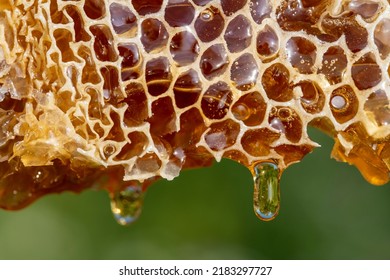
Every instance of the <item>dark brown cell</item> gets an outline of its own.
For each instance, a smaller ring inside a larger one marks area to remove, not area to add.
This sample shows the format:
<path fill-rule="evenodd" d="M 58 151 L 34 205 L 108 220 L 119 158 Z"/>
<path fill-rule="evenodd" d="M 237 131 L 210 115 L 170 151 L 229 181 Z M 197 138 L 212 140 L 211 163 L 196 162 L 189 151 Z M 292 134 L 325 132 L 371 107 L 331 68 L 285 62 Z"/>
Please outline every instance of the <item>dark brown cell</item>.
<path fill-rule="evenodd" d="M 230 21 L 225 32 L 224 38 L 227 44 L 228 50 L 233 53 L 240 52 L 246 49 L 251 44 L 252 36 L 252 30 L 251 25 L 249 21 L 244 15 L 239 15 Z"/>
<path fill-rule="evenodd" d="M 386 59 L 386 58 L 390 53 L 390 31 L 389 33 L 390 27 L 390 19 L 388 18 L 383 18 L 377 25 L 374 32 L 374 40 L 379 52 L 382 59 Z"/>
<path fill-rule="evenodd" d="M 290 145 L 284 144 L 278 146 L 274 148 L 275 151 L 282 156 L 283 156 L 283 160 L 286 165 L 288 165 L 292 163 L 301 161 L 302 158 L 313 150 L 313 146 L 307 145 Z"/>
<path fill-rule="evenodd" d="M 195 10 L 191 3 L 187 0 L 169 0 L 165 10 L 165 19 L 168 24 L 173 27 L 178 27 L 190 25 L 194 18 L 195 14 Z"/>
<path fill-rule="evenodd" d="M 231 79 L 236 88 L 240 90 L 245 91 L 249 90 L 255 86 L 258 77 L 259 71 L 258 67 L 254 58 L 251 54 L 246 53 L 240 56 L 237 60 L 233 62 L 231 69 Z"/>
<path fill-rule="evenodd" d="M 241 143 L 244 150 L 251 155 L 257 157 L 270 155 L 269 154 L 271 150 L 271 146 L 276 140 L 280 138 L 280 133 L 278 133 L 266 128 L 260 128 L 262 129 L 250 130 L 246 131 L 241 140 Z"/>
<path fill-rule="evenodd" d="M 300 0 L 289 0 L 287 1 L 282 1 L 280 6 L 277 7 L 276 11 L 276 15 L 278 23 L 283 30 L 288 31 L 296 31 L 303 30 L 310 34 L 319 36 L 321 33 L 318 27 L 318 22 L 319 20 L 326 10 L 329 1 L 319 1 L 319 5 L 311 6 L 304 6 Z"/>
<path fill-rule="evenodd" d="M 314 7 L 319 5 L 323 3 L 329 2 L 329 0 L 302 0 L 301 2 L 303 7 L 306 8 Z"/>
<path fill-rule="evenodd" d="M 170 44 L 170 50 L 172 57 L 179 66 L 184 66 L 193 63 L 199 55 L 199 45 L 196 39 L 192 33 L 187 31 L 176 33 L 173 37 Z"/>
<path fill-rule="evenodd" d="M 137 126 L 142 124 L 148 117 L 148 108 L 147 99 L 144 87 L 139 83 L 131 83 L 125 87 L 125 93 L 126 97 L 122 102 L 127 104 L 129 106 L 125 112 L 124 117 L 124 123 L 129 127 Z"/>
<path fill-rule="evenodd" d="M 351 0 L 353 1 L 350 1 L 348 6 L 349 10 L 355 12 L 353 13 L 359 14 L 362 18 L 367 19 L 374 17 L 377 13 L 380 7 L 380 4 L 376 2 L 372 1 L 371 1 Z"/>
<path fill-rule="evenodd" d="M 100 61 L 106 61 L 115 62 L 118 58 L 118 56 L 114 47 L 113 41 L 113 37 L 108 27 L 104 25 L 95 25 L 90 27 L 90 29 L 95 38 L 94 43 L 94 48 L 96 56 Z"/>
<path fill-rule="evenodd" d="M 123 98 L 123 95 L 120 88 L 119 83 L 119 79 L 118 70 L 114 67 L 108 66 L 100 69 L 100 71 L 104 81 L 103 88 L 103 95 L 106 100 L 110 102 L 116 103 L 118 99 Z"/>
<path fill-rule="evenodd" d="M 384 126 L 390 124 L 390 112 L 389 99 L 385 91 L 381 90 L 377 90 L 379 91 L 374 92 L 369 96 L 364 105 L 364 110 L 373 116 L 378 126 Z"/>
<path fill-rule="evenodd" d="M 118 48 L 119 54 L 122 58 L 121 69 L 121 77 L 122 81 L 127 81 L 132 79 L 136 79 L 140 76 L 139 72 L 135 67 L 139 65 L 141 61 L 141 58 L 137 45 L 132 43 L 123 43 L 118 45 Z"/>
<path fill-rule="evenodd" d="M 218 83 L 211 85 L 204 94 L 202 98 L 201 104 L 202 110 L 205 116 L 210 119 L 222 119 L 227 113 L 230 107 L 232 100 L 232 93 L 229 86 L 224 82 L 218 82 Z"/>
<path fill-rule="evenodd" d="M 348 85 L 343 86 L 338 88 L 333 91 L 331 95 L 329 104 L 333 115 L 335 117 L 336 121 L 340 123 L 344 123 L 348 121 L 353 118 L 356 114 L 358 110 L 359 106 L 359 102 L 354 91 L 353 91 L 352 87 Z"/>
<path fill-rule="evenodd" d="M 266 25 L 263 30 L 261 30 L 258 34 L 256 42 L 257 53 L 258 53 L 263 62 L 267 62 L 271 60 L 271 59 L 275 57 L 279 50 L 279 39 L 275 31 L 268 25 Z"/>
<path fill-rule="evenodd" d="M 163 136 L 167 134 L 172 133 L 176 131 L 176 116 L 174 106 L 173 108 L 171 97 L 165 97 L 157 100 L 153 102 L 152 107 L 152 117 L 149 118 L 148 121 L 151 125 L 150 130 L 153 136 Z"/>
<path fill-rule="evenodd" d="M 348 61 L 343 49 L 338 46 L 331 47 L 324 53 L 321 67 L 317 73 L 324 74 L 326 78 L 330 84 L 336 84 L 341 82 L 342 78 L 347 66 Z"/>
<path fill-rule="evenodd" d="M 136 131 L 131 133 L 128 136 L 130 143 L 125 144 L 122 148 L 119 154 L 115 156 L 114 160 L 118 161 L 123 160 L 128 160 L 141 154 L 147 146 L 149 141 L 147 137 L 144 133 Z"/>
<path fill-rule="evenodd" d="M 302 93 L 302 97 L 300 98 L 301 104 L 305 111 L 311 114 L 321 113 L 325 103 L 325 97 L 324 93 L 317 83 L 313 81 L 300 81 L 296 86 L 300 87 Z"/>
<path fill-rule="evenodd" d="M 301 138 L 302 134 L 302 122 L 297 114 L 292 108 L 288 107 L 281 106 L 277 106 L 272 108 L 268 119 L 270 126 L 279 132 L 285 134 L 286 138 L 290 141 L 294 143 L 298 142 Z"/>
<path fill-rule="evenodd" d="M 76 42 L 82 41 L 89 42 L 91 38 L 89 34 L 85 31 L 83 18 L 80 15 L 80 14 L 77 9 L 73 6 L 66 6 L 66 11 L 68 14 L 73 20 L 75 35 Z"/>
<path fill-rule="evenodd" d="M 349 49 L 353 52 L 358 52 L 362 50 L 367 46 L 368 42 L 368 33 L 365 27 L 361 26 L 355 19 L 349 21 L 347 25 L 345 26 L 345 30 L 344 32 L 347 45 Z"/>
<path fill-rule="evenodd" d="M 351 71 L 351 74 L 357 88 L 361 90 L 372 88 L 380 82 L 382 78 L 382 74 L 381 70 L 379 66 L 376 62 L 374 54 L 370 53 L 366 54 L 353 64 Z"/>
<path fill-rule="evenodd" d="M 293 37 L 287 41 L 287 46 L 286 44 L 288 58 L 293 67 L 297 69 L 300 73 L 305 74 L 309 74 L 313 73 L 313 66 L 315 62 L 316 58 L 316 46 L 310 41 L 302 37 Z"/>
<path fill-rule="evenodd" d="M 205 136 L 205 140 L 207 144 L 212 150 L 216 151 L 220 151 L 232 146 L 236 143 L 237 137 L 240 130 L 240 125 L 235 122 L 229 119 L 221 122 L 213 123 L 210 127 L 210 129 Z"/>
<path fill-rule="evenodd" d="M 244 95 L 232 106 L 232 113 L 236 119 L 242 121 L 245 125 L 250 126 L 257 126 L 261 124 L 264 118 L 267 106 L 262 96 L 259 92 L 255 91 Z"/>
<path fill-rule="evenodd" d="M 206 50 L 202 55 L 200 62 L 200 68 L 202 72 L 206 79 L 210 80 L 223 74 L 226 70 L 229 63 L 229 59 L 226 50 L 222 44 L 216 44 L 218 45 L 213 45 Z"/>
<path fill-rule="evenodd" d="M 221 35 L 225 24 L 224 19 L 219 10 L 215 6 L 210 6 L 210 7 L 202 11 L 199 15 L 195 22 L 195 29 L 200 40 L 204 42 L 209 42 L 214 40 Z"/>
<path fill-rule="evenodd" d="M 233 14 L 243 8 L 247 2 L 247 0 L 221 0 L 221 4 L 223 11 L 225 15 L 229 16 Z"/>
<path fill-rule="evenodd" d="M 172 76 L 170 68 L 169 60 L 165 57 L 158 57 L 160 58 L 153 59 L 147 62 L 146 67 L 145 73 L 145 77 L 147 84 L 149 94 L 156 96 L 163 94 L 167 91 L 172 81 Z"/>
<path fill-rule="evenodd" d="M 342 34 L 344 34 L 347 45 L 349 49 L 353 52 L 357 52 L 363 49 L 367 46 L 368 40 L 368 35 L 367 30 L 358 23 L 356 19 L 356 15 L 352 13 L 346 13 L 341 16 L 333 17 L 329 15 L 325 15 L 321 22 L 321 26 L 324 31 L 329 35 L 327 36 L 333 39 L 329 41 L 334 41 L 340 38 Z"/>
<path fill-rule="evenodd" d="M 103 0 L 85 0 L 84 9 L 85 12 L 87 16 L 91 19 L 98 19 L 104 17 L 106 13 L 105 5 L 105 1 Z"/>
<path fill-rule="evenodd" d="M 210 0 L 193 0 L 194 4 L 198 5 L 199 6 L 203 6 L 209 3 L 210 2 L 212 1 Z"/>
<path fill-rule="evenodd" d="M 143 21 L 141 25 L 141 41 L 143 45 L 145 50 L 149 53 L 156 53 L 160 51 L 167 45 L 169 35 L 165 27 L 162 22 L 156 19 L 152 18 L 148 18 Z"/>
<path fill-rule="evenodd" d="M 190 70 L 180 75 L 176 81 L 174 88 L 175 103 L 178 108 L 184 108 L 193 105 L 198 99 L 201 93 L 202 89 L 202 84 L 199 78 L 197 71 L 190 69 Z"/>
<path fill-rule="evenodd" d="M 132 0 L 132 3 L 134 8 L 138 13 L 140 15 L 145 15 L 158 12 L 161 8 L 163 1 L 164 0 Z"/>
<path fill-rule="evenodd" d="M 268 98 L 281 102 L 285 102 L 291 100 L 293 96 L 293 92 L 290 83 L 290 75 L 288 70 L 283 64 L 277 63 L 266 69 L 262 77 L 262 84 L 265 91 L 268 97 Z"/>
<path fill-rule="evenodd" d="M 250 0 L 251 9 L 251 15 L 253 19 L 257 24 L 261 24 L 262 22 L 265 18 L 269 18 L 272 11 L 272 7 L 270 4 L 269 0 Z"/>
<path fill-rule="evenodd" d="M 110 5 L 111 22 L 116 33 L 119 34 L 123 34 L 129 32 L 134 36 L 136 32 L 137 26 L 137 19 L 136 17 L 127 6 L 124 6 L 115 2 Z"/>

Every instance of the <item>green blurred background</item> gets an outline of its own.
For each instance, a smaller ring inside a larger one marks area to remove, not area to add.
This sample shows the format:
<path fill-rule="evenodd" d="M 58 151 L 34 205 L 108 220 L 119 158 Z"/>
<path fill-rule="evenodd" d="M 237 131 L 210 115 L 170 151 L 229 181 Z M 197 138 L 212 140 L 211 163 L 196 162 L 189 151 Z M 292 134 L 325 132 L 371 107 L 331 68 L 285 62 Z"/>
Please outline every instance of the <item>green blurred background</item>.
<path fill-rule="evenodd" d="M 161 181 L 150 187 L 145 200 L 144 211 L 138 222 L 129 227 L 118 226 L 112 217 L 107 192 L 89 190 L 79 195 L 68 193 L 44 197 L 28 208 L 17 212 L 0 211 L 0 259 L 7 259 L 390 259 L 390 186 L 375 187 L 368 184 L 354 167 L 329 159 L 333 141 L 326 136 L 317 132 L 311 132 L 311 137 L 322 145 L 300 163 L 292 166 L 283 174 L 281 185 L 282 205 L 280 215 L 273 222 L 262 222 L 254 215 L 252 205 L 252 182 L 250 173 L 243 167 L 231 161 L 225 160 L 211 168 L 185 171 L 172 182 Z"/>

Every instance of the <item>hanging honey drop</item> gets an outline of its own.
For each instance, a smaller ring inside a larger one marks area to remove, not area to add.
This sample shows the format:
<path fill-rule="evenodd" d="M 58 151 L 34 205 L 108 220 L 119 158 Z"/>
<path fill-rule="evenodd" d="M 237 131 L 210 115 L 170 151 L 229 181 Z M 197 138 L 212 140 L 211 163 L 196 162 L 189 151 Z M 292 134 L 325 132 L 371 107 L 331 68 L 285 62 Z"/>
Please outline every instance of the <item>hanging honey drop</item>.
<path fill-rule="evenodd" d="M 143 201 L 144 197 L 144 193 L 142 190 L 142 185 L 138 183 L 134 183 L 122 190 L 117 192 L 111 193 L 111 209 L 115 219 L 119 224 L 124 226 L 129 225 L 136 221 L 140 215 L 142 211 Z"/>
<path fill-rule="evenodd" d="M 269 162 L 258 163 L 254 168 L 254 210 L 259 219 L 265 221 L 269 221 L 275 218 L 278 214 L 280 206 L 280 193 L 279 180 L 280 174 L 278 166 L 275 163 Z"/>

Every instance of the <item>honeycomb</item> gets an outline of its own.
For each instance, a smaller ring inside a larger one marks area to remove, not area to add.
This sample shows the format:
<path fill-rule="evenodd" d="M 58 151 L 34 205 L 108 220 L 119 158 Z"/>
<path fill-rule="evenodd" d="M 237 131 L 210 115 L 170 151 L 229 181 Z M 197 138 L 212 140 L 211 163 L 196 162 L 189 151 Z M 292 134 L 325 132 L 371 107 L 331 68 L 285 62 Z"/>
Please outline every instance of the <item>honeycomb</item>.
<path fill-rule="evenodd" d="M 298 162 L 319 145 L 308 138 L 307 127 L 313 126 L 329 134 L 335 141 L 332 155 L 335 159 L 355 165 L 370 184 L 381 185 L 389 181 L 390 155 L 390 105 L 390 0 L 127 0 L 2 0 L 0 4 L 0 193 L 0 208 L 12 210 L 23 208 L 45 194 L 69 191 L 79 192 L 96 184 L 110 193 L 114 215 L 121 224 L 130 223 L 139 215 L 143 194 L 151 183 L 160 178 L 172 180 L 185 168 L 205 167 L 226 157 L 247 166 L 254 177 L 254 206 L 256 214 L 263 220 L 273 219 L 279 210 L 279 178 L 288 165 Z"/>

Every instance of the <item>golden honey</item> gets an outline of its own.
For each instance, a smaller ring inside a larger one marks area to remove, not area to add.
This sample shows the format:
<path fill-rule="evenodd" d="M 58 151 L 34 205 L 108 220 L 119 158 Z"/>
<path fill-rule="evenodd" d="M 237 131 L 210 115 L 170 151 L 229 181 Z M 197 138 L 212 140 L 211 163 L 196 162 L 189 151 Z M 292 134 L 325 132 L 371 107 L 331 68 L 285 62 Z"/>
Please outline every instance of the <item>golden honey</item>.
<path fill-rule="evenodd" d="M 0 208 L 19 210 L 43 195 L 67 190 L 79 192 L 97 182 L 111 194 L 116 219 L 122 224 L 130 223 L 139 215 L 143 190 L 158 178 L 173 180 L 183 169 L 207 166 L 224 157 L 240 162 L 251 170 L 255 183 L 255 212 L 266 220 L 272 219 L 279 211 L 279 178 L 288 166 L 299 161 L 317 145 L 307 134 L 308 126 L 315 126 L 332 136 L 336 141 L 332 154 L 335 159 L 355 165 L 370 183 L 380 185 L 389 182 L 390 154 L 389 134 L 390 56 L 390 3 L 386 0 L 233 0 L 10 0 L 2 0 L 0 9 Z"/>

